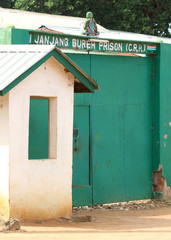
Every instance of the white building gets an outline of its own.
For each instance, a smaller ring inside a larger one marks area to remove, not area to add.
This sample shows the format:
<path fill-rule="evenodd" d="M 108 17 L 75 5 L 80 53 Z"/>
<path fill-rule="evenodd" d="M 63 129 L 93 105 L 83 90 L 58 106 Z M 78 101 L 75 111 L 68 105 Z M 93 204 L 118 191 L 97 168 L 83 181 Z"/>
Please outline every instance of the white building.
<path fill-rule="evenodd" d="M 94 92 L 98 87 L 95 81 L 84 72 L 65 55 L 58 49 L 53 46 L 25 45 L 1 45 L 0 50 L 0 144 L 0 211 L 3 211 L 8 217 L 17 218 L 21 220 L 28 219 L 54 219 L 60 217 L 70 217 L 72 212 L 72 150 L 73 128 L 73 106 L 74 84 L 76 92 Z"/>

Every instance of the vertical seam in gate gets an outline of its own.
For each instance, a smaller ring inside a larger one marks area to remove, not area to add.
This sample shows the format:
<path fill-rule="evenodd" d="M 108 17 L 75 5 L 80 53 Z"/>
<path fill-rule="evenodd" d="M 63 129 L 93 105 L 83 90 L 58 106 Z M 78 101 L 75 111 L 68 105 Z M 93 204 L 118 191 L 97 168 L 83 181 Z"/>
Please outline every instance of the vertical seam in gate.
<path fill-rule="evenodd" d="M 90 103 L 89 108 L 89 171 L 90 175 L 89 176 L 89 181 L 91 186 L 91 190 L 92 206 L 94 202 L 93 197 L 93 168 L 92 153 L 92 136 L 91 138 L 92 134 L 92 127 L 91 118 L 92 106 Z M 88 53 L 90 58 L 90 77 L 92 73 L 91 70 L 91 54 Z"/>

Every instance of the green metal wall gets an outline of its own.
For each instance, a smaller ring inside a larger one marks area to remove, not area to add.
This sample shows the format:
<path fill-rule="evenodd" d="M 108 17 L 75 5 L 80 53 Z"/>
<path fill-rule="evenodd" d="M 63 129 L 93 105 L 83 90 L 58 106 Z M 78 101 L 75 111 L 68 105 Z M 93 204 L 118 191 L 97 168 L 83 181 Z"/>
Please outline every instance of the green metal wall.
<path fill-rule="evenodd" d="M 163 176 L 167 179 L 167 183 L 170 187 L 171 185 L 171 173 L 170 175 L 171 167 L 171 109 L 170 105 L 171 99 L 171 69 L 170 65 L 171 61 L 171 45 L 169 44 L 161 44 L 160 51 L 160 162 L 162 163 L 163 169 Z"/>
<path fill-rule="evenodd" d="M 152 68 L 152 58 L 111 56 L 103 55 L 79 55 L 72 54 L 68 55 L 80 66 L 96 80 L 101 90 L 93 94 L 75 94 L 75 105 L 90 105 L 90 140 L 91 144 L 90 159 L 92 170 L 92 204 L 98 204 L 119 201 L 123 201 L 139 199 L 152 198 L 151 186 L 152 182 L 151 178 L 152 174 Z M 79 196 L 77 195 L 77 204 L 82 205 L 79 201 Z"/>

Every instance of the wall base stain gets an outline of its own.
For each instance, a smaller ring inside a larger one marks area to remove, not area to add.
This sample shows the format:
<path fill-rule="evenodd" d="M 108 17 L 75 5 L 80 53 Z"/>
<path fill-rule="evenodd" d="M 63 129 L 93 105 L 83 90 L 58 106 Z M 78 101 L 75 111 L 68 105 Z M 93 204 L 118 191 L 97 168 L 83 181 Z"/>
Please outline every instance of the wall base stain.
<path fill-rule="evenodd" d="M 7 197 L 8 196 L 3 196 L 1 193 L 0 198 L 0 219 L 1 217 L 5 218 L 9 218 L 9 203 Z"/>
<path fill-rule="evenodd" d="M 32 208 L 32 209 L 26 206 L 27 207 L 12 206 L 10 209 L 10 218 L 16 218 L 21 221 L 28 220 L 51 220 L 61 218 L 70 218 L 72 214 L 72 207 L 71 205 L 69 206 L 64 206 L 60 209 L 57 208 L 56 211 L 54 209 L 53 211 L 49 208 L 45 207 L 45 209 L 36 209 Z"/>

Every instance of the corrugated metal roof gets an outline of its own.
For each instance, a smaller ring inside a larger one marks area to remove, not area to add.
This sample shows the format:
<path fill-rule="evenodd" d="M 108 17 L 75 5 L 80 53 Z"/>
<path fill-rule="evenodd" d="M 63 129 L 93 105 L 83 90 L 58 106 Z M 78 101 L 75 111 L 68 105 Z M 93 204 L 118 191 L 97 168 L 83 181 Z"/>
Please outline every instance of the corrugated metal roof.
<path fill-rule="evenodd" d="M 161 38 L 154 36 L 140 34 L 125 32 L 116 31 L 112 31 L 105 29 L 101 29 L 101 32 L 98 27 L 98 31 L 101 33 L 95 38 L 100 39 L 104 39 L 127 40 L 138 41 L 155 42 L 159 42 L 159 41 Z M 46 31 L 46 29 L 51 30 L 55 32 L 61 33 L 69 35 L 81 36 L 81 35 L 83 36 L 85 35 L 82 35 L 83 27 L 83 21 L 79 28 L 75 28 L 58 26 L 48 25 L 44 25 L 45 29 L 44 31 Z M 41 25 L 40 28 L 42 27 Z"/>
<path fill-rule="evenodd" d="M 57 48 L 55 46 L 49 45 L 0 45 L 0 91 L 4 90 L 5 88 L 29 69 L 42 59 L 48 54 L 55 49 L 58 53 L 58 54 L 64 58 L 66 62 L 68 62 L 79 72 L 86 78 L 86 81 L 90 82 L 94 87 L 94 89 L 98 89 L 98 86 L 96 82 L 81 69 L 69 58 Z M 76 79 L 80 80 L 80 77 Z M 86 86 L 84 83 L 82 84 Z M 88 90 L 88 87 L 84 87 L 87 88 Z M 82 83 L 81 80 L 80 83 Z"/>
<path fill-rule="evenodd" d="M 41 46 L 37 45 L 28 45 L 30 46 L 24 45 L 0 45 L 0 91 L 4 89 L 6 87 L 24 72 L 32 66 L 41 59 L 49 52 L 54 49 L 54 46 L 44 45 Z"/>
<path fill-rule="evenodd" d="M 110 30 L 109 32 L 101 33 L 100 37 L 103 38 L 109 39 L 128 40 L 137 41 L 154 42 L 164 42 L 171 43 L 171 39 L 167 38 L 159 37 L 150 35 L 140 34 L 129 32 L 116 31 Z"/>
<path fill-rule="evenodd" d="M 98 39 L 106 39 L 113 40 L 111 39 L 118 40 L 129 40 L 136 41 L 153 42 L 162 42 L 171 43 L 171 39 L 148 35 L 134 33 L 118 31 L 103 29 L 101 29 L 100 33 L 97 38 Z M 64 27 L 58 26 L 48 25 L 42 26 L 45 28 L 44 32 L 47 29 L 52 31 L 69 35 L 74 35 L 78 36 L 82 35 L 83 27 L 83 21 L 81 25 L 80 23 L 80 28 L 76 28 Z M 41 25 L 40 28 L 42 27 Z"/>

